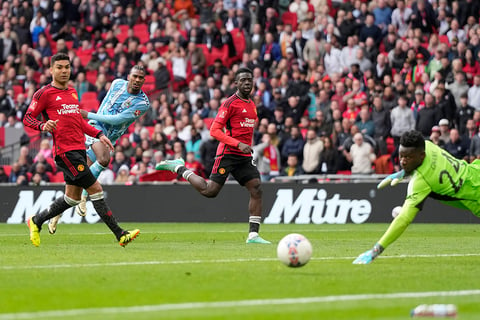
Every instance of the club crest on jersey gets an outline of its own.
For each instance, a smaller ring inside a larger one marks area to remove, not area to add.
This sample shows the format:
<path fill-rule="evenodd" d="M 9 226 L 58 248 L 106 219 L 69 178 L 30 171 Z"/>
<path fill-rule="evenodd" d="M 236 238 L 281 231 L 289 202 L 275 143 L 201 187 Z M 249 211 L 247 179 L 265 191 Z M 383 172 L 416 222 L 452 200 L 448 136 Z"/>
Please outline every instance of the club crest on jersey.
<path fill-rule="evenodd" d="M 86 169 L 85 168 L 83 164 L 79 164 L 77 167 L 77 168 L 79 172 L 82 172 Z"/>
<path fill-rule="evenodd" d="M 30 106 L 30 107 L 32 111 L 35 110 L 38 103 L 38 102 L 34 100 L 34 102 L 33 100 Z"/>
<path fill-rule="evenodd" d="M 122 106 L 127 108 L 131 106 L 132 103 L 131 100 L 126 100 L 122 105 Z"/>
<path fill-rule="evenodd" d="M 141 113 L 141 111 L 139 110 L 135 110 L 134 113 L 134 115 L 138 117 Z"/>
<path fill-rule="evenodd" d="M 226 111 L 222 111 L 222 113 L 218 116 L 221 118 L 225 118 L 226 114 Z"/>
<path fill-rule="evenodd" d="M 78 100 L 78 97 L 76 93 L 72 93 L 72 97 L 76 100 Z"/>
<path fill-rule="evenodd" d="M 224 168 L 220 168 L 218 172 L 223 175 L 224 173 L 225 175 L 225 169 Z"/>

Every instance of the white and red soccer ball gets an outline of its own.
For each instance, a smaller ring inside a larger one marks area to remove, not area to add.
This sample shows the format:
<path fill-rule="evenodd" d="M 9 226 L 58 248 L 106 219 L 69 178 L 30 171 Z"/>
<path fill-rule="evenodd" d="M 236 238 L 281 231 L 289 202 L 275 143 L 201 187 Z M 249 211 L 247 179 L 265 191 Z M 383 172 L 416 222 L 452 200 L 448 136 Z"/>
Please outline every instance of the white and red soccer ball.
<path fill-rule="evenodd" d="M 312 246 L 308 239 L 304 235 L 292 233 L 287 235 L 279 241 L 277 248 L 277 256 L 280 261 L 286 265 L 290 267 L 299 267 L 303 266 L 308 263 L 311 257 L 312 253 Z"/>

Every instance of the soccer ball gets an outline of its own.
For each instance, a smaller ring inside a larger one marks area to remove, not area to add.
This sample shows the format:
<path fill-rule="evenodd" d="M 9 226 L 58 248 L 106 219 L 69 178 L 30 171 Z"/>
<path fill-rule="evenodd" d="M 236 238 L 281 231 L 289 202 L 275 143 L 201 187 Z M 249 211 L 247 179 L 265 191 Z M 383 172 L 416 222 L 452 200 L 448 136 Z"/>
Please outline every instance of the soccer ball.
<path fill-rule="evenodd" d="M 277 248 L 277 256 L 280 261 L 286 265 L 290 267 L 299 267 L 303 266 L 308 263 L 311 257 L 312 253 L 312 248 L 311 244 L 307 238 L 300 234 L 291 233 L 287 235 L 279 241 Z"/>

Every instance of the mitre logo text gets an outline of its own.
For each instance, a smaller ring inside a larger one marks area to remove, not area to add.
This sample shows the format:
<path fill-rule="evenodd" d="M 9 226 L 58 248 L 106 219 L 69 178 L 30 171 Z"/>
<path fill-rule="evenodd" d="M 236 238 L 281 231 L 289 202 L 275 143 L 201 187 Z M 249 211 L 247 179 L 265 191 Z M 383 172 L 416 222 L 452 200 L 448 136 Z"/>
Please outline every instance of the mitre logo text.
<path fill-rule="evenodd" d="M 349 217 L 351 222 L 358 224 L 364 223 L 369 217 L 372 210 L 372 206 L 369 200 L 363 199 L 341 199 L 340 194 L 336 193 L 329 198 L 325 189 L 303 189 L 296 199 L 294 199 L 294 193 L 292 189 L 279 189 L 276 194 L 276 199 L 268 215 L 264 220 L 264 223 L 271 224 L 289 223 L 302 224 L 321 224 L 325 223 L 332 224 L 343 224 L 347 223 Z"/>
<path fill-rule="evenodd" d="M 17 224 L 25 222 L 27 218 L 40 212 L 47 208 L 57 197 L 63 197 L 64 193 L 62 191 L 52 190 L 46 190 L 41 192 L 37 199 L 35 199 L 33 190 L 23 190 L 19 192 L 18 199 L 14 209 L 7 221 L 7 223 L 13 224 Z M 90 201 L 87 201 L 87 216 L 82 217 L 74 213 L 73 207 L 66 210 L 61 217 L 60 222 L 73 224 L 82 222 L 83 217 L 87 223 L 95 223 L 101 220 Z"/>

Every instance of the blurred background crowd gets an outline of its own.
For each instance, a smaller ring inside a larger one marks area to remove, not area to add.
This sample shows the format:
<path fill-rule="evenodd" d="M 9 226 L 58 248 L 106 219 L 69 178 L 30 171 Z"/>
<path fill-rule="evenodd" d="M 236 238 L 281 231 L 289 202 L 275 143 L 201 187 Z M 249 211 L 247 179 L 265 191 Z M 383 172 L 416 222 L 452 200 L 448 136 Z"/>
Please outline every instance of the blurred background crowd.
<path fill-rule="evenodd" d="M 413 128 L 460 159 L 471 161 L 480 157 L 480 138 L 478 131 L 480 120 L 480 2 L 475 0 L 258 0 L 105 0 L 23 1 L 1 1 L 0 28 L 0 127 L 22 128 L 22 119 L 35 91 L 50 82 L 49 59 L 53 53 L 66 52 L 72 59 L 71 85 L 78 91 L 82 109 L 96 111 L 114 78 L 126 78 L 132 65 L 143 64 L 148 71 L 143 89 L 151 101 L 152 109 L 119 140 L 109 169 L 102 173 L 100 181 L 104 183 L 131 183 L 140 181 L 171 180 L 177 177 L 154 172 L 154 165 L 161 160 L 183 157 L 190 168 L 200 175 L 208 177 L 213 163 L 217 142 L 210 137 L 208 129 L 223 101 L 235 92 L 234 73 L 241 66 L 253 70 L 255 86 L 252 93 L 259 117 L 254 140 L 255 158 L 263 181 L 271 181 L 277 177 L 310 174 L 352 174 L 389 173 L 399 169 L 397 152 L 400 135 Z M 25 129 L 26 135 L 22 138 L 20 156 L 0 166 L 0 181 L 26 185 L 62 181 L 52 158 L 50 137 Z"/>

